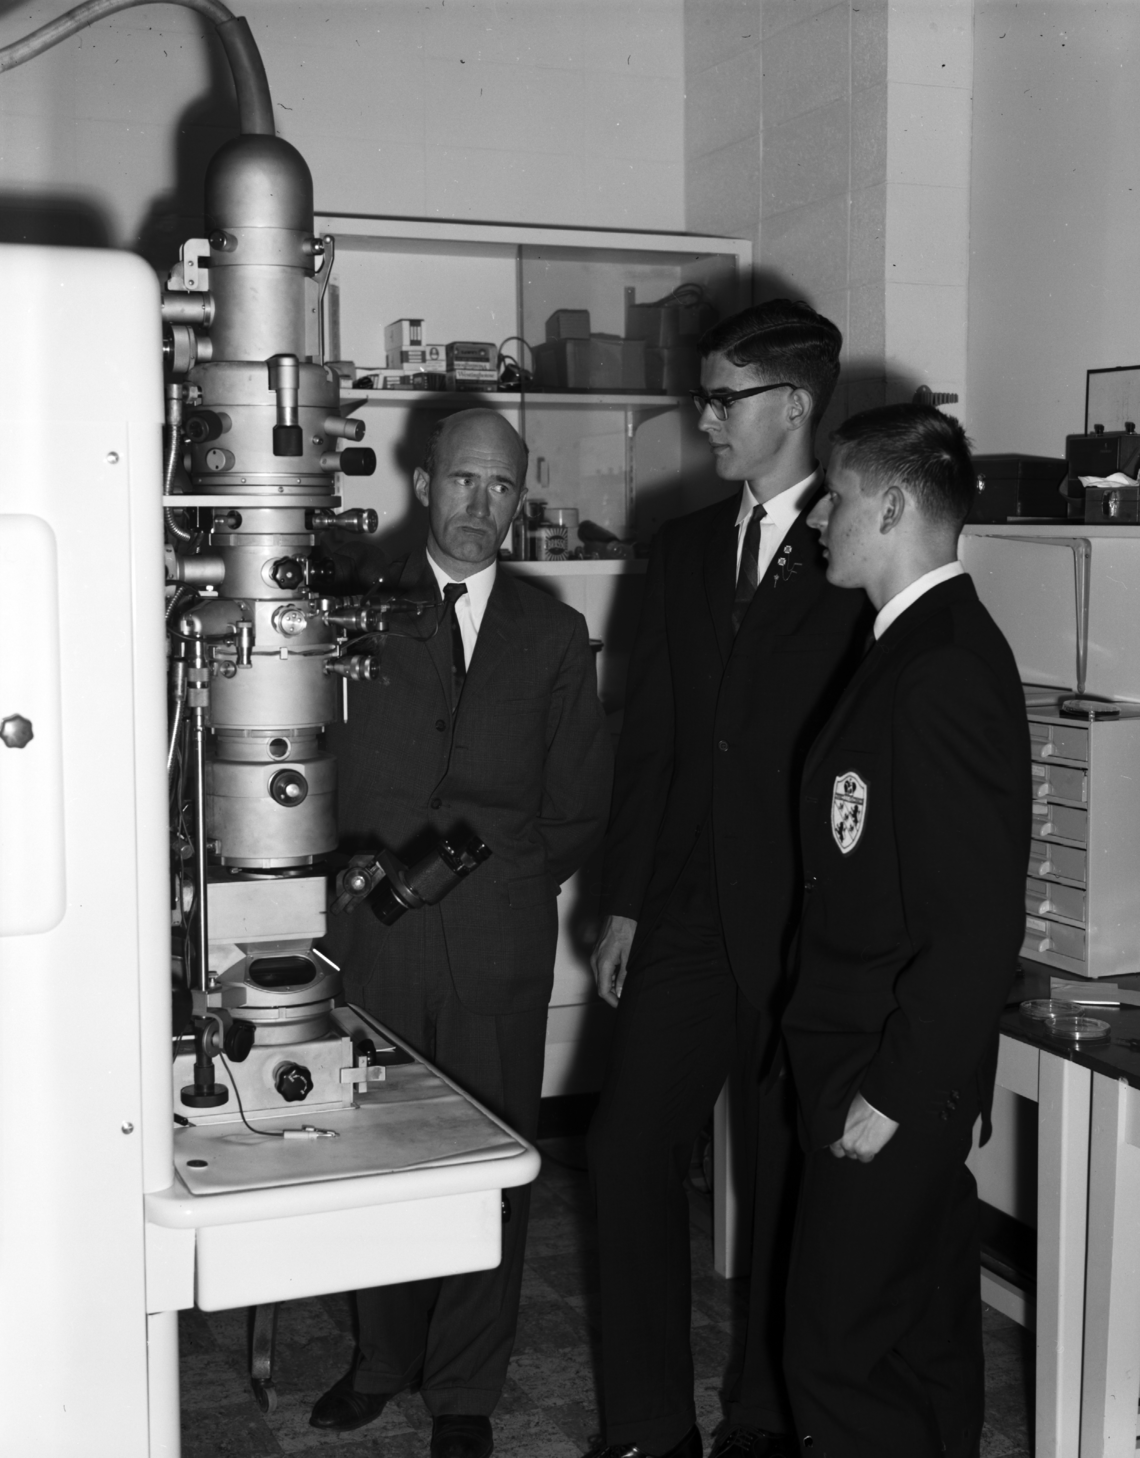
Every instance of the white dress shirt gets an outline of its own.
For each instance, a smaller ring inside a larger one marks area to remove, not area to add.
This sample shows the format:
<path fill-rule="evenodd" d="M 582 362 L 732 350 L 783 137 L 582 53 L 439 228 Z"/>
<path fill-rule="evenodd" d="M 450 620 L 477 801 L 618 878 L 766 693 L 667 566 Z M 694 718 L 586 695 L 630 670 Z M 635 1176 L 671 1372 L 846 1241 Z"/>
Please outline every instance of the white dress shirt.
<path fill-rule="evenodd" d="M 873 634 L 876 642 L 899 616 L 929 590 L 964 573 L 965 569 L 959 561 L 953 561 L 929 572 L 914 581 L 888 601 L 879 612 L 873 624 Z"/>
<path fill-rule="evenodd" d="M 785 537 L 819 482 L 819 471 L 815 472 L 764 503 L 767 513 L 760 523 L 760 538 L 756 582 L 760 583 L 766 570 L 785 543 Z M 737 520 L 736 582 L 739 578 L 744 539 L 749 520 L 755 507 L 760 504 L 746 481 L 743 488 Z"/>
<path fill-rule="evenodd" d="M 469 669 L 486 607 L 494 584 L 498 561 L 493 560 L 488 566 L 462 581 L 466 584 L 467 592 L 458 598 L 455 605 L 456 618 L 459 624 L 464 650 L 465 666 Z M 433 559 L 429 546 L 427 559 L 442 596 L 444 585 L 455 581 Z"/>

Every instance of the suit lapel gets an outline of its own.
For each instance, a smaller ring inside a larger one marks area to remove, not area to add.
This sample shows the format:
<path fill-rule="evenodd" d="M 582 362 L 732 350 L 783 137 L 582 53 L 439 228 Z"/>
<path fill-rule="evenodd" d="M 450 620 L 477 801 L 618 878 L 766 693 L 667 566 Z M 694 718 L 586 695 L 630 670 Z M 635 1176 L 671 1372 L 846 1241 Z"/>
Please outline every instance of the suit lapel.
<path fill-rule="evenodd" d="M 452 692 L 452 661 L 451 638 L 443 619 L 441 598 L 435 578 L 428 565 L 425 551 L 421 549 L 411 555 L 400 577 L 400 588 L 430 586 L 437 604 L 436 628 L 426 643 L 428 654 L 438 675 L 445 702 L 450 705 Z"/>
<path fill-rule="evenodd" d="M 471 695 L 479 695 L 517 638 L 517 629 L 523 610 L 517 587 L 509 573 L 500 565 L 496 571 L 495 579 L 479 631 L 460 700 L 460 711 L 465 700 Z"/>
<path fill-rule="evenodd" d="M 798 609 L 805 592 L 819 591 L 821 577 L 825 570 L 818 534 L 807 525 L 807 517 L 817 498 L 813 495 L 782 538 L 777 551 L 758 584 L 756 593 L 742 620 L 737 640 L 773 628 L 786 615 Z"/>
<path fill-rule="evenodd" d="M 721 510 L 713 520 L 703 555 L 704 565 L 703 572 L 705 593 L 722 659 L 726 663 L 733 647 L 732 612 L 735 590 L 737 534 L 736 521 L 741 499 L 739 494 L 723 502 Z"/>
<path fill-rule="evenodd" d="M 977 598 L 971 579 L 967 576 L 959 576 L 932 588 L 905 610 L 867 652 L 809 753 L 804 772 L 805 782 L 826 754 L 844 725 L 866 684 L 886 668 L 895 654 L 927 619 L 952 603 L 956 597 Z"/>

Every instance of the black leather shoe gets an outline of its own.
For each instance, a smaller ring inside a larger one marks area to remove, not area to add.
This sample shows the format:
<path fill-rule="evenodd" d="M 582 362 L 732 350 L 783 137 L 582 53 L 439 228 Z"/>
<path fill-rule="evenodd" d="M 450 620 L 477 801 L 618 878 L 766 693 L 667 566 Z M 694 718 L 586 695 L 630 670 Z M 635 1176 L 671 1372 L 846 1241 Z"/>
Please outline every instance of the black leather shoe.
<path fill-rule="evenodd" d="M 798 1445 L 794 1436 L 756 1429 L 736 1427 L 729 1429 L 717 1439 L 710 1454 L 710 1458 L 797 1458 Z"/>
<path fill-rule="evenodd" d="M 354 1368 L 344 1376 L 316 1401 L 311 1412 L 310 1425 L 319 1429 L 336 1432 L 348 1432 L 363 1427 L 380 1416 L 391 1394 L 358 1392 L 354 1390 Z"/>
<path fill-rule="evenodd" d="M 431 1458 L 488 1458 L 493 1450 L 492 1425 L 489 1417 L 480 1415 L 448 1415 L 434 1416 L 430 1449 Z"/>
<path fill-rule="evenodd" d="M 694 1425 L 674 1447 L 661 1454 L 651 1454 L 646 1448 L 636 1444 L 607 1445 L 601 1442 L 586 1454 L 584 1458 L 702 1458 L 703 1446 L 698 1427 Z M 731 1458 L 747 1458 L 747 1455 L 735 1455 Z"/>

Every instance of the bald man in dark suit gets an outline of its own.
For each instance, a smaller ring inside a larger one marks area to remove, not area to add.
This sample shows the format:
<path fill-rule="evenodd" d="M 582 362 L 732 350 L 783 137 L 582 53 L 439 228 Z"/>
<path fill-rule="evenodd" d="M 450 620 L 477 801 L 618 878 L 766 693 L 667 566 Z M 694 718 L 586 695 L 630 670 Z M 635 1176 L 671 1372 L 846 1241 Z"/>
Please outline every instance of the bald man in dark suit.
<path fill-rule="evenodd" d="M 379 678 L 353 687 L 347 726 L 330 736 L 341 762 L 339 829 L 354 850 L 388 848 L 412 862 L 449 834 L 477 834 L 492 850 L 491 858 L 440 902 L 385 927 L 364 908 L 331 930 L 348 995 L 529 1140 L 536 1136 L 547 1017 L 558 930 L 557 891 L 601 838 L 610 792 L 611 754 L 584 620 L 579 613 L 498 568 L 497 551 L 525 495 L 526 451 L 519 436 L 497 411 L 471 410 L 446 418 L 434 433 L 425 466 L 415 473 L 415 492 L 430 517 L 426 548 L 409 560 L 399 584 L 436 597 L 439 629 L 421 638 L 385 634 Z M 505 1191 L 502 1262 L 493 1270 L 356 1292 L 360 1342 L 351 1370 L 313 1407 L 312 1424 L 328 1431 L 348 1432 L 375 1420 L 392 1394 L 417 1386 L 433 1418 L 431 1458 L 486 1458 L 493 1444 L 490 1417 L 502 1392 L 516 1328 L 529 1199 L 525 1188 Z"/>

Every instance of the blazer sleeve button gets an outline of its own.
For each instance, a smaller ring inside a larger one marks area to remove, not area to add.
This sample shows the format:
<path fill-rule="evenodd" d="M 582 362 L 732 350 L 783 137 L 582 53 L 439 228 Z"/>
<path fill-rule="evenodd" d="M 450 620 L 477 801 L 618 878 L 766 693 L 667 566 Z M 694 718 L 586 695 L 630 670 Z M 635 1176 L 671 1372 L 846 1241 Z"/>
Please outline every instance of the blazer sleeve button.
<path fill-rule="evenodd" d="M 436 810 L 441 809 L 442 801 L 438 798 L 433 798 L 429 804 L 429 808 Z"/>
<path fill-rule="evenodd" d="M 725 752 L 728 750 L 729 746 L 727 741 L 721 740 L 718 745 L 719 751 Z"/>

